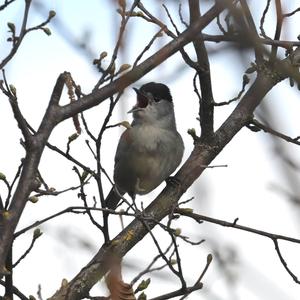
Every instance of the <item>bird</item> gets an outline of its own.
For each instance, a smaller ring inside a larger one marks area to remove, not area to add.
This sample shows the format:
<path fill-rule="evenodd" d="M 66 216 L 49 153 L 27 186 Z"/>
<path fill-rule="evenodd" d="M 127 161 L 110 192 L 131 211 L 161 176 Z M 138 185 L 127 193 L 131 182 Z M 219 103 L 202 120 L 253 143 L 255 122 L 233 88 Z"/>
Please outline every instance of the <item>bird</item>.
<path fill-rule="evenodd" d="M 144 195 L 152 191 L 164 181 L 167 180 L 180 164 L 184 153 L 184 144 L 181 136 L 178 132 L 176 126 L 173 101 L 170 91 L 167 85 L 160 83 L 150 82 L 141 86 L 139 89 L 133 88 L 137 96 L 137 102 L 128 113 L 132 113 L 133 119 L 131 125 L 122 134 L 119 140 L 115 156 L 114 175 L 113 177 L 115 185 L 111 190 L 106 199 L 105 204 L 108 209 L 116 209 L 122 196 L 126 193 L 134 200 L 137 195 Z"/>

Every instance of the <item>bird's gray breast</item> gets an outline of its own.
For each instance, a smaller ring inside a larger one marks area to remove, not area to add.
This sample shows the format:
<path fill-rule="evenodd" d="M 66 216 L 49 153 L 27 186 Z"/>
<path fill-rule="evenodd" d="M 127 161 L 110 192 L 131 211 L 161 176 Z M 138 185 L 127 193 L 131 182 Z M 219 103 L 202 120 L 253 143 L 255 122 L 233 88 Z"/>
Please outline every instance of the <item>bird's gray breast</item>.
<path fill-rule="evenodd" d="M 183 144 L 180 136 L 176 130 L 168 130 L 151 126 L 134 126 L 124 132 L 117 149 L 115 161 L 115 167 L 114 178 L 115 182 L 120 189 L 131 194 L 146 194 L 155 188 L 171 174 L 177 167 L 181 160 L 183 152 Z"/>

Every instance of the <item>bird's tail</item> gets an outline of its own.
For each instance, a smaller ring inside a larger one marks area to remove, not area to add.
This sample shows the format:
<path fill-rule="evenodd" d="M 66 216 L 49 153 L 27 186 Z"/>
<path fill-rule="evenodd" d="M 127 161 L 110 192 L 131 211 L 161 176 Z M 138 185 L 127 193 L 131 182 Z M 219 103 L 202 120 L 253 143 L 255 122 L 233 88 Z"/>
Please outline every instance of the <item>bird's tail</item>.
<path fill-rule="evenodd" d="M 117 193 L 114 188 L 112 188 L 109 193 L 105 200 L 105 202 L 106 208 L 115 210 L 117 207 L 119 202 L 120 202 L 122 194 L 124 193 Z"/>

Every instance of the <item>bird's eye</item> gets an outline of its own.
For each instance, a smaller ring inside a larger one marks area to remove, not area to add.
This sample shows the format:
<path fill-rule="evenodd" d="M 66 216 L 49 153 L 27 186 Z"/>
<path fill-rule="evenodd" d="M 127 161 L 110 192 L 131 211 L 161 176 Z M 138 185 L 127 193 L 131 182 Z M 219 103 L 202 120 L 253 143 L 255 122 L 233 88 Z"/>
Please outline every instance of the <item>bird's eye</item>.
<path fill-rule="evenodd" d="M 137 102 L 138 107 L 143 108 L 147 107 L 148 103 L 148 98 L 145 96 L 141 94 L 140 95 L 139 94 L 137 98 L 138 104 Z"/>

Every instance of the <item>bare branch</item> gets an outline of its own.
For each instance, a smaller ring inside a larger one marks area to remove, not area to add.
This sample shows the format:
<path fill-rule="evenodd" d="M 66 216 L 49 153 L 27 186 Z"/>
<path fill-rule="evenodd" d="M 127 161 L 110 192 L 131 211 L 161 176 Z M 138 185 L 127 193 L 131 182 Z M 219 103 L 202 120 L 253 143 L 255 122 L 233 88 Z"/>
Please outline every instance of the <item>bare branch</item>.
<path fill-rule="evenodd" d="M 227 105 L 235 101 L 239 100 L 243 93 L 244 93 L 246 85 L 249 83 L 249 79 L 247 75 L 245 74 L 244 73 L 243 79 L 242 88 L 240 92 L 239 92 L 237 96 L 227 101 L 219 102 L 215 102 L 214 105 L 216 106 L 220 106 Z"/>
<path fill-rule="evenodd" d="M 149 300 L 165 300 L 177 297 L 185 294 L 189 294 L 195 291 L 202 289 L 203 285 L 202 283 L 198 283 L 197 285 L 193 285 L 192 287 L 188 287 L 184 289 L 179 289 L 173 292 L 168 293 L 157 297 L 152 298 Z"/>
<path fill-rule="evenodd" d="M 214 131 L 214 100 L 212 91 L 212 87 L 209 61 L 207 52 L 202 36 L 201 38 L 201 31 L 196 39 L 194 39 L 193 43 L 197 58 L 197 63 L 195 69 L 198 75 L 200 84 L 201 94 L 201 98 L 199 98 L 199 114 L 201 129 L 201 139 L 204 141 L 211 139 Z M 200 8 L 200 2 L 196 0 L 189 0 L 189 4 L 190 22 L 191 25 L 195 22 L 201 17 Z"/>
<path fill-rule="evenodd" d="M 244 13 L 249 26 L 249 29 L 251 33 L 255 38 L 256 39 L 258 38 L 258 34 L 256 28 L 255 23 L 251 14 L 248 4 L 246 0 L 240 0 L 243 12 Z M 257 64 L 259 64 L 263 62 L 263 56 L 260 45 L 259 44 L 255 44 L 257 45 L 254 45 L 255 56 Z"/>
<path fill-rule="evenodd" d="M 159 267 L 157 267 L 153 268 L 153 266 L 160 257 L 161 259 L 161 255 L 160 254 L 156 256 L 155 256 L 149 265 L 141 272 L 135 277 L 132 280 L 130 284 L 133 285 L 143 276 L 146 274 L 163 269 L 164 268 L 168 265 L 167 263 Z M 171 243 L 162 254 L 166 255 L 172 247 L 173 245 L 173 243 Z"/>
<path fill-rule="evenodd" d="M 179 184 L 168 184 L 165 188 L 149 206 L 143 211 L 143 216 L 155 216 L 156 221 L 145 220 L 150 230 L 161 220 L 166 216 L 170 214 L 181 196 L 202 173 L 205 169 L 201 165 L 209 165 L 212 160 L 216 157 L 242 127 L 249 123 L 254 110 L 259 104 L 268 91 L 279 81 L 275 81 L 264 72 L 259 72 L 258 76 L 252 85 L 231 114 L 221 127 L 216 131 L 213 142 L 208 144 L 196 143 L 195 147 L 189 158 L 175 176 L 176 180 Z M 133 221 L 107 245 L 107 244 L 102 247 L 88 265 L 81 270 L 76 277 L 63 287 L 54 295 L 49 299 L 54 300 L 69 299 L 76 300 L 87 294 L 90 289 L 108 270 L 107 262 L 112 254 L 118 257 L 122 257 L 144 237 L 149 232 L 138 218 Z M 281 62 L 282 68 L 285 69 L 291 64 L 289 57 Z M 288 71 L 281 74 L 281 79 L 288 77 Z M 83 280 L 81 278 L 89 278 L 89 281 Z M 127 237 L 130 232 L 130 238 Z"/>
<path fill-rule="evenodd" d="M 226 41 L 227 42 L 234 42 L 243 45 L 245 39 L 238 34 L 218 35 L 216 35 L 202 34 L 202 38 L 204 41 L 213 42 L 217 43 Z M 273 45 L 279 47 L 286 48 L 284 49 L 289 49 L 294 46 L 300 46 L 300 41 L 295 41 L 279 40 L 275 40 L 268 38 L 267 39 L 258 37 L 257 40 L 259 43 L 267 45 Z"/>
<path fill-rule="evenodd" d="M 14 286 L 12 288 L 13 294 L 14 294 L 22 300 L 31 300 L 25 296 L 21 291 Z M 5 286 L 6 283 L 4 283 L 6 282 L 0 279 L 0 285 Z"/>
<path fill-rule="evenodd" d="M 273 240 L 282 240 L 294 243 L 300 244 L 300 239 L 298 239 L 282 235 L 272 233 L 260 230 L 245 226 L 237 224 L 237 219 L 234 220 L 234 222 L 230 222 L 221 220 L 194 213 L 187 209 L 181 208 L 177 208 L 176 210 L 175 208 L 175 213 L 192 218 L 193 219 L 198 222 L 203 221 L 219 225 L 249 232 L 263 236 L 267 237 Z"/>
<path fill-rule="evenodd" d="M 5 0 L 4 5 L 3 3 L 0 7 L 0 11 L 3 10 L 9 5 L 15 1 L 16 0 Z"/>
<path fill-rule="evenodd" d="M 193 287 L 197 286 L 201 284 L 201 281 L 206 273 L 212 261 L 212 256 L 210 253 L 207 257 L 207 262 L 205 267 L 199 277 L 195 283 Z M 185 299 L 192 291 L 187 292 L 182 298 L 181 296 L 180 300 L 181 300 Z"/>
<path fill-rule="evenodd" d="M 280 251 L 278 243 L 278 240 L 282 240 L 287 241 L 294 243 L 300 244 L 300 240 L 295 238 L 290 237 L 272 233 L 268 232 L 237 224 L 237 219 L 234 220 L 234 222 L 229 222 L 209 217 L 197 214 L 194 213 L 188 210 L 182 209 L 176 209 L 175 212 L 180 214 L 181 215 L 189 217 L 197 221 L 197 222 L 202 221 L 204 221 L 212 223 L 226 227 L 229 227 L 249 232 L 270 238 L 274 243 L 276 251 L 279 257 L 282 264 L 293 279 L 296 283 L 300 284 L 300 283 L 297 278 L 293 273 L 288 267 Z"/>
<path fill-rule="evenodd" d="M 50 12 L 46 20 L 40 24 L 36 26 L 29 28 L 27 28 L 27 24 L 29 13 L 30 8 L 32 3 L 32 0 L 25 0 L 25 5 L 22 23 L 20 31 L 17 37 L 15 31 L 15 29 L 12 33 L 11 41 L 12 43 L 12 48 L 8 55 L 1 61 L 0 65 L 0 69 L 4 69 L 2 68 L 13 58 L 21 44 L 26 34 L 34 30 L 42 30 L 48 35 L 52 34 L 51 33 L 49 29 L 44 28 L 45 25 L 49 23 L 51 19 L 55 16 L 55 12 L 54 11 Z M 5 1 L 5 3 L 1 6 L 0 7 L 0 11 L 4 8 L 9 4 L 13 2 L 14 0 L 10 1 Z"/>
<path fill-rule="evenodd" d="M 289 13 L 283 14 L 284 19 L 285 17 L 289 17 L 297 13 L 298 12 L 300 12 L 300 7 L 299 7 L 293 11 Z"/>
<path fill-rule="evenodd" d="M 21 257 L 11 266 L 14 268 L 28 255 L 33 248 L 34 245 L 36 241 L 42 234 L 42 232 L 38 229 L 36 229 L 33 234 L 31 243 L 27 250 L 21 255 Z"/>
<path fill-rule="evenodd" d="M 262 15 L 261 19 L 260 20 L 260 27 L 259 27 L 261 32 L 260 32 L 263 37 L 267 39 L 269 38 L 266 34 L 264 28 L 265 19 L 270 7 L 271 0 L 267 0 L 267 3 Z"/>
<path fill-rule="evenodd" d="M 300 282 L 295 274 L 291 271 L 282 255 L 278 244 L 278 239 L 273 239 L 274 245 L 275 245 L 275 249 L 282 264 L 286 270 L 293 279 L 297 284 L 300 284 Z"/>
<path fill-rule="evenodd" d="M 254 119 L 250 121 L 250 124 L 252 124 L 256 127 L 262 130 L 267 133 L 269 133 L 286 141 L 297 145 L 300 145 L 299 137 L 293 138 L 287 135 L 281 133 L 263 124 L 257 120 L 255 119 Z"/>
<path fill-rule="evenodd" d="M 277 20 L 275 33 L 274 38 L 274 40 L 279 40 L 281 32 L 283 19 L 282 9 L 281 0 L 275 0 L 276 8 L 276 14 Z M 277 53 L 277 47 L 274 45 L 272 45 L 271 53 L 270 57 L 270 61 L 272 64 L 275 60 Z"/>

